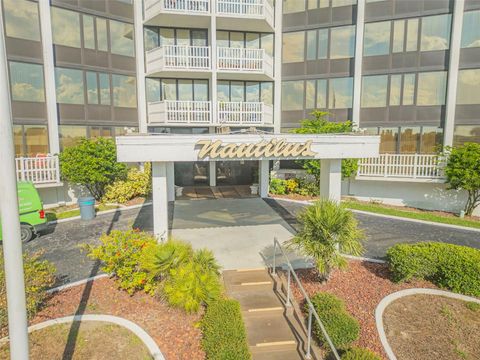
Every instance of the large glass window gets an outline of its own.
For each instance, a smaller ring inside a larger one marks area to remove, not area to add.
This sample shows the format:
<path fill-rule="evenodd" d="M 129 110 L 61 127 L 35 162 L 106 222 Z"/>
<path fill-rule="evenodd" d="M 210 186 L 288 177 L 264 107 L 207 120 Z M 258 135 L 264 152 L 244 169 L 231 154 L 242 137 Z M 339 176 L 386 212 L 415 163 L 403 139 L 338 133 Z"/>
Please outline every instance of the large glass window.
<path fill-rule="evenodd" d="M 405 105 L 414 105 L 415 87 L 415 74 L 405 74 L 404 77 L 402 104 Z"/>
<path fill-rule="evenodd" d="M 284 33 L 283 36 L 283 63 L 287 63 L 304 62 L 304 57 L 305 33 L 303 30 L 298 32 Z"/>
<path fill-rule="evenodd" d="M 93 16 L 83 15 L 83 28 L 84 44 L 84 48 L 95 49 L 95 35 L 94 20 Z"/>
<path fill-rule="evenodd" d="M 87 93 L 87 98 L 88 104 L 99 104 L 98 89 L 97 74 L 94 72 L 87 71 L 86 73 Z"/>
<path fill-rule="evenodd" d="M 81 139 L 87 137 L 87 130 L 86 126 L 73 126 L 59 125 L 59 134 L 60 146 L 61 150 L 65 149 L 65 148 L 77 145 Z"/>
<path fill-rule="evenodd" d="M 446 72 L 441 71 L 439 72 L 426 72 L 418 74 L 418 84 L 417 105 L 424 105 L 428 106 L 435 105 L 445 105 L 446 85 L 447 76 Z"/>
<path fill-rule="evenodd" d="M 475 11 L 469 11 L 464 13 L 461 46 L 463 48 L 476 47 L 480 47 L 480 10 Z"/>
<path fill-rule="evenodd" d="M 417 19 L 409 19 L 407 22 L 407 28 L 406 47 L 406 51 L 417 51 L 418 45 L 418 39 L 419 35 L 418 30 L 418 26 L 419 20 Z"/>
<path fill-rule="evenodd" d="M 403 20 L 398 20 L 393 22 L 393 38 L 392 51 L 393 53 L 402 52 L 404 51 L 404 45 L 405 25 L 405 21 Z"/>
<path fill-rule="evenodd" d="M 470 69 L 466 70 L 459 70 L 457 93 L 457 104 L 480 104 L 480 69 Z"/>
<path fill-rule="evenodd" d="M 266 53 L 271 56 L 274 56 L 274 38 L 273 34 L 261 34 L 260 40 L 261 44 L 261 48 L 265 49 Z"/>
<path fill-rule="evenodd" d="M 337 7 L 344 6 L 355 5 L 357 2 L 357 0 L 331 0 L 332 2 L 332 7 Z"/>
<path fill-rule="evenodd" d="M 409 154 L 417 153 L 419 149 L 420 127 L 402 127 L 400 135 L 400 153 L 411 153 Z"/>
<path fill-rule="evenodd" d="M 457 125 L 454 129 L 453 146 L 460 146 L 467 142 L 473 142 L 480 143 L 480 125 Z"/>
<path fill-rule="evenodd" d="M 115 54 L 127 56 L 134 56 L 134 36 L 133 25 L 131 24 L 110 20 L 110 32 L 111 48 L 111 52 Z"/>
<path fill-rule="evenodd" d="M 39 24 L 38 3 L 24 0 L 3 0 L 4 10 L 5 27 L 6 35 L 10 37 L 36 41 L 40 41 L 40 29 Z"/>
<path fill-rule="evenodd" d="M 390 49 L 390 38 L 391 22 L 389 21 L 382 22 L 370 23 L 365 24 L 364 47 L 364 56 L 384 55 L 389 53 Z"/>
<path fill-rule="evenodd" d="M 305 11 L 305 1 L 303 0 L 283 0 L 283 13 L 285 14 L 299 12 Z"/>
<path fill-rule="evenodd" d="M 84 92 L 83 73 L 81 70 L 62 68 L 55 68 L 56 95 L 58 103 L 73 104 L 84 104 Z"/>
<path fill-rule="evenodd" d="M 327 80 L 323 79 L 321 80 L 317 80 L 317 85 L 316 104 L 316 108 L 319 109 L 326 109 L 327 107 Z"/>
<path fill-rule="evenodd" d="M 362 86 L 361 107 L 385 107 L 387 100 L 387 91 L 388 75 L 379 75 L 377 76 L 367 76 L 363 77 L 362 82 Z"/>
<path fill-rule="evenodd" d="M 401 89 L 402 75 L 392 75 L 390 79 L 390 86 L 389 105 L 392 106 L 396 106 L 400 105 L 401 101 Z"/>
<path fill-rule="evenodd" d="M 394 127 L 395 128 L 381 128 L 380 131 L 380 153 L 397 153 L 398 132 L 398 128 Z"/>
<path fill-rule="evenodd" d="M 109 74 L 103 73 L 99 73 L 99 81 L 100 99 L 100 103 L 103 105 L 110 105 L 111 103 L 111 94 L 110 79 Z"/>
<path fill-rule="evenodd" d="M 315 107 L 315 99 L 316 85 L 316 81 L 314 80 L 307 80 L 305 86 L 305 108 L 308 109 L 314 109 Z"/>
<path fill-rule="evenodd" d="M 81 45 L 80 34 L 80 16 L 79 12 L 71 11 L 55 7 L 51 7 L 52 30 L 53 40 L 54 44 L 80 48 Z"/>
<path fill-rule="evenodd" d="M 355 26 L 353 25 L 351 26 L 337 27 L 331 29 L 330 54 L 330 59 L 350 58 L 354 56 L 355 48 Z"/>
<path fill-rule="evenodd" d="M 39 154 L 48 154 L 48 132 L 46 126 L 36 125 L 24 125 L 23 128 L 24 134 L 24 138 L 25 152 L 27 156 L 35 156 Z"/>
<path fill-rule="evenodd" d="M 307 50 L 307 55 L 306 53 L 307 60 L 315 60 L 317 57 L 317 31 L 315 30 L 310 30 L 312 31 L 307 31 L 307 42 L 306 46 Z"/>
<path fill-rule="evenodd" d="M 272 105 L 273 103 L 273 83 L 271 82 L 262 82 L 260 87 L 261 89 L 261 101 L 268 105 Z"/>
<path fill-rule="evenodd" d="M 420 46 L 422 51 L 444 50 L 449 48 L 450 36 L 451 16 L 449 13 L 444 15 L 430 16 L 422 18 L 421 35 L 421 42 Z"/>
<path fill-rule="evenodd" d="M 332 109 L 352 108 L 353 88 L 353 78 L 349 78 L 341 78 L 329 79 L 329 108 Z"/>
<path fill-rule="evenodd" d="M 304 80 L 299 80 L 297 81 L 286 81 L 282 82 L 282 110 L 286 111 L 295 110 L 303 110 L 304 96 Z"/>
<path fill-rule="evenodd" d="M 113 105 L 120 107 L 136 107 L 137 104 L 136 99 L 136 84 L 135 77 L 113 74 L 112 77 L 113 99 Z"/>
<path fill-rule="evenodd" d="M 146 94 L 147 102 L 156 102 L 161 100 L 161 93 L 160 86 L 161 82 L 159 79 L 151 78 L 146 78 Z"/>
<path fill-rule="evenodd" d="M 317 58 L 320 59 L 326 59 L 328 56 L 328 46 L 329 38 L 328 29 L 322 29 L 318 30 L 318 49 Z"/>
<path fill-rule="evenodd" d="M 97 40 L 98 50 L 103 51 L 108 51 L 108 42 L 107 27 L 107 23 L 106 19 L 98 18 L 96 18 L 96 28 Z"/>
<path fill-rule="evenodd" d="M 158 29 L 145 27 L 144 30 L 144 41 L 145 51 L 148 51 L 158 47 L 160 43 L 159 36 Z"/>
<path fill-rule="evenodd" d="M 433 154 L 437 152 L 438 148 L 443 142 L 443 129 L 436 127 L 422 127 L 422 131 L 420 141 L 420 148 L 419 152 L 426 154 Z"/>
<path fill-rule="evenodd" d="M 9 62 L 10 72 L 10 83 L 12 100 L 17 101 L 45 102 L 44 93 L 44 87 L 43 66 L 36 64 L 16 62 Z"/>

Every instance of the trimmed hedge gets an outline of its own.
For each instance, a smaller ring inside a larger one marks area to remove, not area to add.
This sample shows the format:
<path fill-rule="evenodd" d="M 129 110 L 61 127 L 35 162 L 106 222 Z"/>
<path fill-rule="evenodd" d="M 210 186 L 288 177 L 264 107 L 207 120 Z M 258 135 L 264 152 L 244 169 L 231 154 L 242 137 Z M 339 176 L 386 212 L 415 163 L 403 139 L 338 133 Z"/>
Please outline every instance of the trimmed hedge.
<path fill-rule="evenodd" d="M 346 347 L 359 338 L 360 327 L 358 321 L 349 314 L 347 312 L 343 301 L 330 293 L 319 292 L 311 298 L 312 303 L 319 316 L 319 317 L 323 324 L 327 333 L 331 339 L 335 347 Z M 316 337 L 324 346 L 329 347 L 317 321 L 314 321 L 314 333 Z M 305 312 L 308 313 L 308 304 L 305 304 Z"/>
<path fill-rule="evenodd" d="M 428 280 L 440 287 L 460 293 L 475 296 L 480 296 L 480 250 L 464 246 L 435 242 L 426 242 L 409 245 L 410 244 L 398 244 L 390 248 L 387 252 L 387 257 L 390 269 L 393 275 L 393 280 L 399 282 L 414 279 L 423 279 Z"/>
<path fill-rule="evenodd" d="M 341 355 L 341 359 L 344 360 L 381 360 L 381 357 L 376 354 L 373 352 L 367 349 L 358 347 L 352 347 L 346 351 Z"/>
<path fill-rule="evenodd" d="M 240 308 L 238 301 L 229 299 L 221 299 L 208 305 L 204 316 L 201 323 L 203 335 L 202 346 L 206 354 L 206 360 L 249 360 L 251 357 L 247 341 L 246 332 Z"/>

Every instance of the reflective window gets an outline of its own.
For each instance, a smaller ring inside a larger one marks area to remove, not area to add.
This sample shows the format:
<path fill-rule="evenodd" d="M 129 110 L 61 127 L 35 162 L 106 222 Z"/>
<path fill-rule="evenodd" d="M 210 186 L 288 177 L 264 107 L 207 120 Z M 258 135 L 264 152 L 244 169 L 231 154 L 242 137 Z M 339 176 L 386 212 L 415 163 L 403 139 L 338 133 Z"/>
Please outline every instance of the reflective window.
<path fill-rule="evenodd" d="M 393 22 L 393 37 L 392 52 L 395 53 L 399 52 L 403 52 L 404 48 L 405 23 L 405 21 L 403 20 L 398 20 Z"/>
<path fill-rule="evenodd" d="M 106 19 L 98 18 L 96 18 L 96 28 L 97 40 L 98 50 L 103 51 L 108 51 L 108 42 L 107 27 L 107 23 Z"/>
<path fill-rule="evenodd" d="M 80 16 L 79 12 L 71 11 L 55 7 L 51 7 L 52 32 L 54 44 L 79 48 L 81 46 L 80 35 Z"/>
<path fill-rule="evenodd" d="M 161 100 L 161 96 L 160 85 L 161 83 L 160 79 L 152 78 L 146 78 L 146 94 L 147 102 L 156 102 Z"/>
<path fill-rule="evenodd" d="M 415 89 L 415 74 L 405 74 L 404 77 L 402 104 L 405 105 L 413 105 L 414 103 Z"/>
<path fill-rule="evenodd" d="M 381 128 L 379 133 L 380 137 L 380 153 L 397 153 L 398 132 L 398 128 L 394 127 L 395 128 Z"/>
<path fill-rule="evenodd" d="M 364 47 L 364 56 L 384 55 L 389 53 L 390 47 L 390 37 L 391 21 L 384 21 L 386 22 L 369 23 L 365 24 Z"/>
<path fill-rule="evenodd" d="M 438 148 L 443 142 L 443 129 L 436 127 L 422 127 L 422 131 L 420 141 L 420 148 L 419 152 L 426 154 L 433 154 L 437 152 Z"/>
<path fill-rule="evenodd" d="M 15 152 L 16 156 L 34 157 L 40 154 L 46 154 L 49 152 L 48 135 L 47 126 L 41 125 L 14 125 L 13 128 Z"/>
<path fill-rule="evenodd" d="M 331 0 L 307 0 L 308 8 L 308 9 L 312 9 L 329 7 L 329 1 Z"/>
<path fill-rule="evenodd" d="M 162 99 L 163 100 L 177 100 L 177 85 L 176 80 L 172 79 L 162 79 L 162 84 L 161 88 L 162 94 L 161 93 Z"/>
<path fill-rule="evenodd" d="M 193 101 L 193 84 L 191 80 L 185 80 L 182 79 L 178 80 L 178 100 L 181 101 Z"/>
<path fill-rule="evenodd" d="M 461 46 L 463 48 L 476 47 L 480 47 L 480 10 L 475 11 L 469 11 L 464 13 Z"/>
<path fill-rule="evenodd" d="M 113 102 L 113 106 L 124 107 L 136 107 L 137 104 L 136 99 L 136 84 L 135 77 L 113 74 L 112 75 Z"/>
<path fill-rule="evenodd" d="M 353 86 L 353 78 L 341 78 L 329 79 L 329 108 L 331 109 L 352 108 Z"/>
<path fill-rule="evenodd" d="M 337 27 L 331 29 L 330 55 L 330 59 L 350 58 L 354 56 L 355 48 L 355 26 L 353 25 L 351 26 Z"/>
<path fill-rule="evenodd" d="M 402 75 L 392 75 L 390 78 L 390 86 L 389 105 L 392 106 L 396 106 L 400 105 L 401 101 L 400 102 L 401 94 L 401 89 Z"/>
<path fill-rule="evenodd" d="M 302 31 L 298 32 L 284 33 L 283 36 L 283 58 L 282 56 L 283 63 L 287 63 L 302 62 L 304 61 L 304 44 L 305 32 Z"/>
<path fill-rule="evenodd" d="M 316 108 L 319 109 L 326 109 L 327 107 L 327 80 L 321 79 L 323 80 L 317 80 L 317 85 L 316 104 Z"/>
<path fill-rule="evenodd" d="M 90 127 L 90 138 L 97 138 L 99 137 L 110 138 L 113 136 L 113 132 L 111 127 L 92 127 L 94 126 Z"/>
<path fill-rule="evenodd" d="M 400 135 L 400 153 L 408 153 L 412 154 L 418 152 L 420 132 L 420 127 L 402 127 Z"/>
<path fill-rule="evenodd" d="M 65 149 L 65 148 L 74 146 L 78 144 L 81 139 L 87 137 L 87 130 L 86 126 L 73 126 L 59 125 L 59 134 L 60 146 L 61 150 Z"/>
<path fill-rule="evenodd" d="M 12 100 L 17 101 L 45 102 L 44 91 L 44 87 L 43 66 L 36 64 L 16 62 L 9 62 L 11 94 Z"/>
<path fill-rule="evenodd" d="M 208 80 L 193 80 L 194 94 L 194 100 L 197 101 L 208 101 L 209 99 Z"/>
<path fill-rule="evenodd" d="M 318 30 L 318 53 L 317 55 L 318 59 L 326 59 L 328 56 L 328 29 L 322 29 Z"/>
<path fill-rule="evenodd" d="M 151 28 L 145 27 L 144 30 L 144 41 L 145 51 L 148 51 L 158 47 L 160 43 L 159 40 L 159 35 L 156 29 L 155 28 Z"/>
<path fill-rule="evenodd" d="M 446 86 L 447 76 L 446 72 L 426 72 L 424 73 L 418 73 L 418 84 L 417 105 L 424 105 L 428 106 L 433 105 L 445 105 Z"/>
<path fill-rule="evenodd" d="M 315 101 L 316 81 L 314 80 L 307 80 L 305 84 L 305 108 L 308 109 L 314 109 L 315 107 Z"/>
<path fill-rule="evenodd" d="M 407 22 L 407 28 L 406 47 L 406 51 L 417 51 L 418 47 L 418 39 L 419 35 L 418 30 L 418 26 L 419 20 L 417 19 L 409 19 Z"/>
<path fill-rule="evenodd" d="M 40 41 L 40 29 L 39 22 L 38 3 L 24 0 L 3 0 L 4 10 L 4 18 L 6 35 L 10 37 L 36 41 Z"/>
<path fill-rule="evenodd" d="M 446 15 L 430 16 L 422 18 L 421 35 L 421 41 L 420 46 L 422 51 L 444 50 L 449 48 L 450 36 L 451 15 L 445 14 Z"/>
<path fill-rule="evenodd" d="M 259 102 L 260 100 L 260 83 L 256 82 L 248 82 L 246 83 L 245 94 L 245 98 L 247 102 Z"/>
<path fill-rule="evenodd" d="M 109 74 L 103 73 L 99 73 L 99 79 L 100 99 L 100 103 L 103 105 L 110 105 L 111 103 L 111 91 Z"/>
<path fill-rule="evenodd" d="M 110 20 L 110 30 L 111 52 L 115 54 L 127 56 L 134 56 L 134 34 L 133 25 L 131 24 Z"/>
<path fill-rule="evenodd" d="M 343 6 L 354 5 L 358 2 L 355 0 L 332 0 L 332 7 L 338 7 Z"/>
<path fill-rule="evenodd" d="M 175 45 L 175 30 L 170 28 L 161 28 L 159 32 L 160 36 L 160 44 L 161 46 L 170 45 Z"/>
<path fill-rule="evenodd" d="M 230 84 L 230 101 L 235 102 L 240 102 L 245 101 L 245 94 L 244 83 L 240 81 L 231 81 Z"/>
<path fill-rule="evenodd" d="M 24 149 L 23 142 L 23 126 L 21 125 L 13 125 L 13 133 L 14 141 L 15 155 L 16 157 L 25 156 L 26 156 Z"/>
<path fill-rule="evenodd" d="M 304 96 L 304 80 L 299 80 L 297 81 L 286 81 L 282 82 L 282 110 L 286 111 L 295 110 L 303 110 Z"/>
<path fill-rule="evenodd" d="M 362 80 L 362 86 L 361 107 L 385 107 L 387 102 L 387 91 L 388 75 L 380 75 L 378 76 L 364 76 Z"/>
<path fill-rule="evenodd" d="M 457 125 L 454 129 L 453 146 L 460 146 L 467 142 L 473 142 L 480 143 L 480 125 Z"/>
<path fill-rule="evenodd" d="M 306 46 L 307 50 L 307 55 L 306 53 L 307 60 L 315 60 L 317 57 L 317 31 L 315 30 L 310 30 L 312 31 L 307 31 L 307 42 Z"/>
<path fill-rule="evenodd" d="M 261 34 L 261 39 L 260 37 L 261 44 L 261 48 L 265 49 L 266 53 L 271 56 L 274 56 L 274 38 L 273 34 Z"/>
<path fill-rule="evenodd" d="M 87 100 L 88 104 L 99 104 L 98 91 L 97 74 L 94 72 L 87 71 L 86 73 L 87 95 Z"/>
<path fill-rule="evenodd" d="M 81 70 L 62 68 L 55 68 L 56 95 L 58 103 L 73 104 L 84 104 L 84 92 L 83 73 Z"/>
<path fill-rule="evenodd" d="M 283 13 L 285 14 L 298 12 L 305 11 L 305 1 L 303 0 L 283 0 Z"/>
<path fill-rule="evenodd" d="M 94 24 L 94 20 L 93 16 L 83 15 L 83 27 L 84 47 L 86 47 L 84 48 L 95 49 L 95 33 Z"/>
<path fill-rule="evenodd" d="M 457 93 L 457 104 L 480 104 L 480 69 L 469 69 L 467 70 L 459 70 L 458 82 Z"/>
<path fill-rule="evenodd" d="M 272 105 L 273 103 L 273 83 L 271 82 L 262 82 L 261 85 L 261 101 L 268 105 Z"/>

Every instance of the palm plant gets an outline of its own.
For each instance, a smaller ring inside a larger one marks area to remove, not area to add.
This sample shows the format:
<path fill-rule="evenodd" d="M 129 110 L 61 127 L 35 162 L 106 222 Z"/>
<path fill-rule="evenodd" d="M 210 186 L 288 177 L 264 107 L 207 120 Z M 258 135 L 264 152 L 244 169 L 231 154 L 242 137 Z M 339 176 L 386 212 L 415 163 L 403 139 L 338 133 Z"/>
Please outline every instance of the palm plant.
<path fill-rule="evenodd" d="M 365 238 L 364 233 L 358 228 L 358 224 L 351 211 L 334 201 L 325 199 L 316 202 L 312 205 L 308 207 L 298 215 L 298 220 L 301 225 L 301 230 L 289 241 L 289 246 L 295 248 L 304 255 L 313 259 L 320 275 L 328 281 L 331 271 L 336 268 L 346 268 L 347 262 L 341 254 L 343 253 L 358 256 L 362 254 L 363 250 L 362 242 Z"/>

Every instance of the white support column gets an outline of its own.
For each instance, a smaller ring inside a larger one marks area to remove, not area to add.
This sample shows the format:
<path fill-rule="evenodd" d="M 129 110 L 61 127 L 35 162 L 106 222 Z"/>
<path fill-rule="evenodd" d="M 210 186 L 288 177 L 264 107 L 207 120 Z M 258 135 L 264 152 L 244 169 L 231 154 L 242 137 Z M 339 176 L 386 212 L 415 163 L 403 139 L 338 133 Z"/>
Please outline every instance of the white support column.
<path fill-rule="evenodd" d="M 134 32 L 135 42 L 136 64 L 136 70 L 137 78 L 136 76 L 137 92 L 137 107 L 139 127 L 139 133 L 148 133 L 147 120 L 146 86 L 145 71 L 145 56 L 143 30 L 143 0 L 134 0 Z"/>
<path fill-rule="evenodd" d="M 216 0 L 210 0 L 211 12 L 210 32 L 211 62 L 211 66 L 212 70 L 211 75 L 210 93 L 211 107 L 211 124 L 218 125 L 217 102 L 217 54 L 216 19 Z"/>
<path fill-rule="evenodd" d="M 175 183 L 174 166 L 174 162 L 167 162 L 166 164 L 167 178 L 167 190 L 168 194 L 167 198 L 169 202 L 174 201 L 175 201 Z"/>
<path fill-rule="evenodd" d="M 259 163 L 259 193 L 260 197 L 264 198 L 268 197 L 269 191 L 269 161 L 267 160 L 260 160 Z"/>
<path fill-rule="evenodd" d="M 340 203 L 341 197 L 341 159 L 322 159 L 321 162 L 320 189 L 320 196 Z"/>
<path fill-rule="evenodd" d="M 455 0 L 452 19 L 452 29 L 449 53 L 450 56 L 449 61 L 448 77 L 447 88 L 446 109 L 444 127 L 444 146 L 453 146 L 453 139 L 455 119 L 458 75 L 459 69 L 459 61 L 461 48 L 461 39 L 463 23 L 464 7 L 464 0 Z"/>
<path fill-rule="evenodd" d="M 214 187 L 216 186 L 216 162 L 214 161 L 210 161 L 209 164 L 209 186 Z"/>
<path fill-rule="evenodd" d="M 274 55 L 274 111 L 273 115 L 274 125 L 274 133 L 280 133 L 281 127 L 281 93 L 282 85 L 281 81 L 282 75 L 282 20 L 283 16 L 282 11 L 282 3 L 284 2 L 277 0 L 279 1 L 275 1 L 275 7 L 274 14 L 275 12 Z"/>
<path fill-rule="evenodd" d="M 165 162 L 152 162 L 152 189 L 153 211 L 154 236 L 160 241 L 165 241 L 168 237 L 168 206 L 167 183 L 167 167 Z"/>
<path fill-rule="evenodd" d="M 353 128 L 356 129 L 360 126 L 360 118 L 361 96 L 362 69 L 363 57 L 363 40 L 364 36 L 365 4 L 365 0 L 357 0 L 356 38 L 355 47 L 354 80 L 353 99 L 353 111 L 352 118 Z"/>
<path fill-rule="evenodd" d="M 59 138 L 58 119 L 55 80 L 55 74 L 54 57 L 52 31 L 51 21 L 50 4 L 50 0 L 39 0 L 39 10 L 42 44 L 42 49 L 44 68 L 45 98 L 46 103 L 49 145 L 49 153 L 56 154 L 60 152 Z"/>

